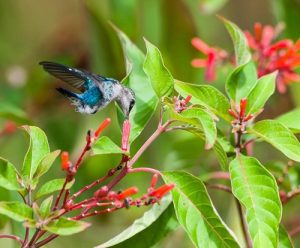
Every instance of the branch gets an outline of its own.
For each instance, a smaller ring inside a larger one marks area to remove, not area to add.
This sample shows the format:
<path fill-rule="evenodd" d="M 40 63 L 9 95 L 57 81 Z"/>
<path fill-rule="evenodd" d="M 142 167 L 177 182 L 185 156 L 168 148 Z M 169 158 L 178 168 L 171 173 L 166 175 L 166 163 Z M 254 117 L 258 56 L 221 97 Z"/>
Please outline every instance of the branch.
<path fill-rule="evenodd" d="M 252 242 L 248 231 L 246 222 L 243 212 L 242 207 L 239 201 L 235 198 L 237 206 L 238 211 L 240 218 L 240 220 L 243 232 L 246 243 L 248 248 L 252 248 Z"/>
<path fill-rule="evenodd" d="M 0 238 L 4 238 L 16 240 L 18 242 L 22 245 L 23 245 L 23 241 L 20 237 L 13 235 L 6 235 L 0 234 Z"/>

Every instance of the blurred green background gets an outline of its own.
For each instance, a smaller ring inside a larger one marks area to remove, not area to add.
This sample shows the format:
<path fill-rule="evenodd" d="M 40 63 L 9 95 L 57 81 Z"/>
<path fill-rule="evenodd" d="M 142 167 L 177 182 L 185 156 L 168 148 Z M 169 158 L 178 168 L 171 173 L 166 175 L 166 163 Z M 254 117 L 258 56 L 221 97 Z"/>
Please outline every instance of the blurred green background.
<path fill-rule="evenodd" d="M 122 30 L 144 51 L 143 36 L 161 49 L 166 64 L 175 78 L 186 82 L 203 83 L 203 71 L 190 67 L 190 61 L 200 55 L 190 44 L 192 37 L 199 36 L 209 44 L 219 46 L 232 52 L 233 48 L 229 37 L 222 23 L 216 17 L 217 13 L 238 24 L 243 29 L 252 29 L 254 22 L 276 25 L 280 20 L 287 24 L 283 36 L 296 40 L 300 35 L 299 27 L 300 19 L 300 0 L 128 0 L 58 0 L 46 1 L 16 0 L 12 1 L 0 1 L 0 109 L 18 107 L 25 112 L 18 113 L 21 117 L 18 124 L 29 123 L 22 118 L 24 114 L 33 124 L 43 129 L 48 136 L 52 151 L 58 149 L 70 151 L 73 159 L 77 158 L 79 153 L 85 142 L 85 132 L 90 128 L 95 128 L 106 117 L 112 118 L 112 125 L 104 132 L 116 142 L 120 143 L 120 129 L 117 123 L 115 107 L 112 103 L 108 108 L 95 115 L 87 116 L 75 112 L 69 102 L 58 94 L 55 89 L 61 82 L 50 76 L 41 69 L 37 62 L 44 60 L 56 61 L 71 66 L 87 69 L 100 74 L 121 80 L 125 75 L 125 66 L 120 44 L 109 22 L 113 23 Z M 146 152 L 138 164 L 164 170 L 171 169 L 187 169 L 197 175 L 202 175 L 210 171 L 220 170 L 213 153 L 205 151 L 203 143 L 194 136 L 180 133 L 162 135 Z M 49 244 L 48 247 L 91 247 L 105 241 L 127 227 L 147 209 L 120 210 L 122 211 L 90 220 L 95 224 L 86 231 L 71 237 L 62 237 Z M 87 158 L 77 178 L 76 190 L 102 175 L 119 161 L 119 156 L 100 156 Z M 22 130 L 13 134 L 0 137 L 0 155 L 20 167 L 28 144 L 28 139 Z M 299 104 L 299 86 L 293 85 L 287 94 L 274 96 L 262 118 L 276 116 Z M 221 215 L 231 228 L 239 234 L 239 225 L 233 200 L 227 193 L 211 191 L 213 200 Z M 183 230 L 179 229 L 154 247 L 193 247 Z M 295 210 L 298 199 L 294 199 L 284 210 L 284 223 L 289 230 L 300 221 L 300 217 Z M 127 176 L 121 187 L 136 185 L 142 191 L 148 187 L 150 175 L 141 175 Z M 157 118 L 153 118 L 147 126 L 141 136 L 132 146 L 133 152 L 140 146 L 156 127 Z M 273 150 L 268 146 L 259 145 L 256 150 L 258 157 L 265 161 L 274 158 Z M 57 160 L 53 167 L 44 180 L 54 177 L 64 177 Z M 0 233 L 21 232 L 19 225 L 6 225 Z M 226 70 L 221 72 L 216 84 L 220 89 L 224 88 Z M 19 196 L 0 191 L 0 200 L 17 198 Z M 13 242 L 0 240 L 0 247 L 13 247 Z M 6 118 L 0 116 L 0 127 L 4 125 Z M 265 149 L 271 150 L 266 154 Z"/>

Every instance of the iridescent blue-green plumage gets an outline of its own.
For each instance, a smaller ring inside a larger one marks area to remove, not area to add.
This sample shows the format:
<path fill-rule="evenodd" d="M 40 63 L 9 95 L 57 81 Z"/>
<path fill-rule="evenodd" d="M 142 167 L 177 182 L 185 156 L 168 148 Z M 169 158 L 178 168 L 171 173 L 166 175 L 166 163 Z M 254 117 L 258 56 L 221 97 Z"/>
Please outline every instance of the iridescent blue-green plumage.
<path fill-rule="evenodd" d="M 83 70 L 81 70 L 65 66 L 57 63 L 44 61 L 40 63 L 47 72 L 67 83 L 71 86 L 77 89 L 81 93 L 75 93 L 63 88 L 56 89 L 63 95 L 69 98 L 75 106 L 77 111 L 82 113 L 93 114 L 114 100 L 118 103 L 127 117 L 129 114 L 135 103 L 135 96 L 133 91 L 129 88 L 124 86 L 114 79 L 105 77 Z"/>

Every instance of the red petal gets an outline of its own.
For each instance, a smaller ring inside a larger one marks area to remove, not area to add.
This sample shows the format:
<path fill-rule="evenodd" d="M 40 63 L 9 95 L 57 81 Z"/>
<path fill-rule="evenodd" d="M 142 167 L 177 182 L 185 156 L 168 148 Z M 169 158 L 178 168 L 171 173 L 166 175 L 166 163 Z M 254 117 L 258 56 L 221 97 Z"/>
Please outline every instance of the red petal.
<path fill-rule="evenodd" d="M 262 33 L 261 43 L 263 47 L 265 47 L 269 46 L 274 36 L 274 31 L 273 27 L 272 27 L 268 25 L 264 27 Z"/>
<path fill-rule="evenodd" d="M 69 163 L 70 165 L 69 160 L 69 153 L 65 151 L 63 153 L 62 151 L 61 158 L 61 166 L 63 170 L 67 170 L 69 167 Z"/>
<path fill-rule="evenodd" d="M 257 42 L 261 41 L 262 37 L 262 31 L 263 33 L 262 28 L 262 24 L 260 23 L 255 23 L 254 26 L 254 32 L 255 38 Z"/>
<path fill-rule="evenodd" d="M 125 120 L 123 124 L 122 141 L 122 145 L 121 149 L 124 151 L 127 151 L 128 149 L 129 139 L 131 126 L 129 120 Z"/>
<path fill-rule="evenodd" d="M 95 132 L 95 137 L 98 137 L 103 130 L 110 124 L 111 120 L 110 118 L 106 118 L 100 125 L 96 131 Z"/>
<path fill-rule="evenodd" d="M 210 81 L 214 81 L 216 77 L 215 67 L 216 61 L 216 54 L 215 52 L 211 52 L 208 54 L 207 65 L 207 66 L 205 74 L 205 80 Z"/>
<path fill-rule="evenodd" d="M 254 38 L 249 31 L 245 31 L 244 33 L 248 42 L 249 47 L 253 49 L 253 50 L 257 49 L 257 45 L 255 40 Z"/>
<path fill-rule="evenodd" d="M 196 37 L 192 39 L 191 42 L 194 47 L 200 51 L 205 54 L 209 54 L 207 53 L 211 50 L 209 46 L 199 38 L 197 37 Z"/>
<path fill-rule="evenodd" d="M 193 59 L 191 63 L 193 67 L 200 68 L 206 67 L 207 63 L 208 62 L 204 59 Z"/>
<path fill-rule="evenodd" d="M 138 192 L 138 188 L 136 187 L 131 187 L 118 194 L 117 198 L 118 200 L 122 200 L 128 197 L 137 193 Z"/>

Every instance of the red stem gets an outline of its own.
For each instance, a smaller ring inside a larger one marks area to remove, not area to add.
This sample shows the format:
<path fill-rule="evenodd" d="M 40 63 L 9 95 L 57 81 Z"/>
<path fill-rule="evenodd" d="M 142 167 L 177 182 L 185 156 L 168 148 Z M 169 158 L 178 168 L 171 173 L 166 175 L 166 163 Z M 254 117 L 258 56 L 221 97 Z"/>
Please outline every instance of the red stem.
<path fill-rule="evenodd" d="M 53 208 L 52 211 L 53 211 L 57 210 L 59 202 L 63 193 L 68 182 L 67 177 L 66 178 L 62 187 L 57 198 Z"/>
<path fill-rule="evenodd" d="M 12 239 L 17 241 L 22 245 L 23 244 L 23 240 L 19 237 L 14 235 L 4 235 L 0 234 L 0 238 L 5 238 Z"/>
<path fill-rule="evenodd" d="M 161 175 L 161 172 L 155 169 L 151 168 L 143 167 L 138 167 L 140 168 L 129 169 L 128 172 L 129 173 L 143 172 L 147 172 L 149 173 Z"/>

